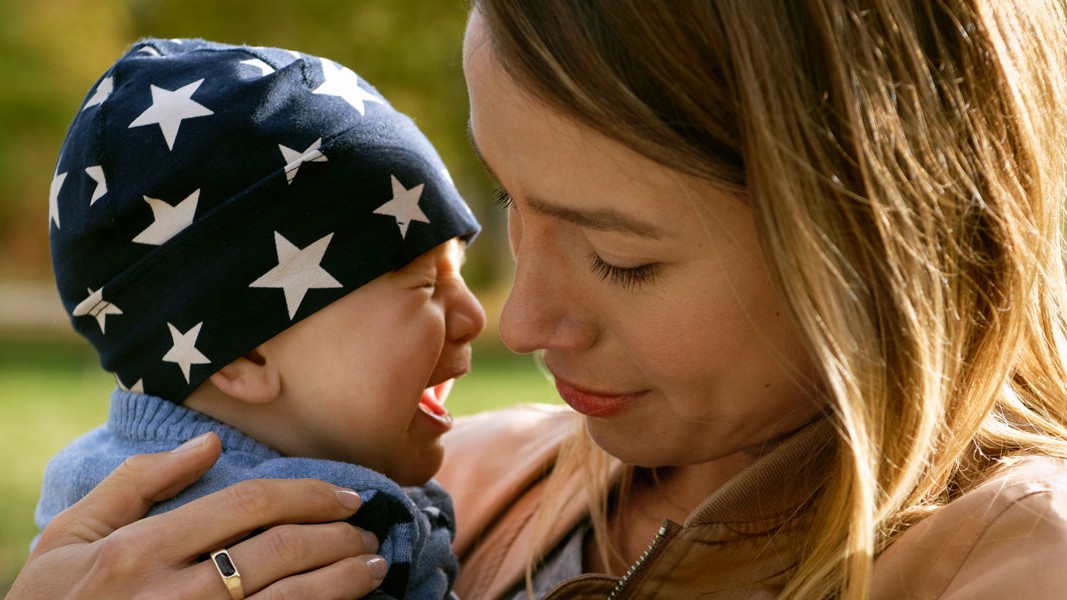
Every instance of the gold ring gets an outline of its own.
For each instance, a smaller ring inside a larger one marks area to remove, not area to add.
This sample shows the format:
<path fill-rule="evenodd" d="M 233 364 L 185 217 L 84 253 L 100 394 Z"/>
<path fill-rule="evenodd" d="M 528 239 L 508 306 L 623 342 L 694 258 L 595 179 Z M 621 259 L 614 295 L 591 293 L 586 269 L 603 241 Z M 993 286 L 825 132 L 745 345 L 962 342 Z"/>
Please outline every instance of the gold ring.
<path fill-rule="evenodd" d="M 212 561 L 220 575 L 225 586 L 232 600 L 244 600 L 245 596 L 241 580 L 241 576 L 227 550 L 224 548 L 210 554 Z"/>

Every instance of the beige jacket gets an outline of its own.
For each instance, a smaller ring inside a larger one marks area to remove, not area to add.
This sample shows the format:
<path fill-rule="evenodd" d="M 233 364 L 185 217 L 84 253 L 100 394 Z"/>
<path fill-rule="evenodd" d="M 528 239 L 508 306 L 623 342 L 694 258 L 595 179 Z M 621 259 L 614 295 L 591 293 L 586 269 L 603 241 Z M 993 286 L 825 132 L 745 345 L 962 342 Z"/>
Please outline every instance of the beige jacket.
<path fill-rule="evenodd" d="M 1067 463 L 1036 456 L 1025 459 L 907 531 L 876 559 L 871 599 L 1038 599 L 1067 598 Z M 817 423 L 800 431 L 714 493 L 680 525 L 666 520 L 646 560 L 620 588 L 619 578 L 589 574 L 563 583 L 549 594 L 549 598 L 605 598 L 615 590 L 615 598 L 699 598 L 717 600 L 775 598 L 797 557 L 801 534 L 788 518 L 805 493 L 791 481 L 797 467 L 832 435 L 826 422 Z M 455 591 L 465 600 L 499 597 L 523 580 L 534 515 L 542 492 L 542 476 L 551 466 L 560 443 L 573 431 L 574 415 L 564 408 L 525 406 L 458 419 L 454 430 L 445 437 L 446 462 L 437 479 L 452 493 L 456 507 L 458 530 L 455 545 L 462 566 Z M 581 502 L 573 502 L 557 519 L 545 546 L 553 547 L 586 516 Z M 588 482 L 575 480 L 570 485 L 575 494 Z"/>

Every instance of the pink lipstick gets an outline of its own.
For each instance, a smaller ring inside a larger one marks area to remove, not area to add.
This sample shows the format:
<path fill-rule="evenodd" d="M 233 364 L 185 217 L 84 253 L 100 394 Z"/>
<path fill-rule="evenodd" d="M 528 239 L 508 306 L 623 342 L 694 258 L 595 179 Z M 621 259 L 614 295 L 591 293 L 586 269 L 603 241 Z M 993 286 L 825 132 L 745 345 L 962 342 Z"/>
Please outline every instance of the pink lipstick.
<path fill-rule="evenodd" d="M 556 377 L 555 384 L 558 392 L 562 399 L 576 411 L 591 417 L 603 418 L 612 416 L 624 410 L 636 402 L 645 392 L 621 394 L 604 394 L 580 389 Z"/>

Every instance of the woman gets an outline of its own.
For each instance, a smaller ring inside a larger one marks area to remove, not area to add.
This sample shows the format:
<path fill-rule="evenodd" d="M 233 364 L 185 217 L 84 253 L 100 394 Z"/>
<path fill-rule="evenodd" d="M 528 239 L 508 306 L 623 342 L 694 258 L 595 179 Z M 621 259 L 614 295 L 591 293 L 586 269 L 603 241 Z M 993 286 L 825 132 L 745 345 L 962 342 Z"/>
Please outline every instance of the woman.
<path fill-rule="evenodd" d="M 608 454 L 636 466 L 611 486 L 610 461 L 589 461 L 592 448 L 566 448 L 556 460 L 539 510 L 474 505 L 497 474 L 468 468 L 463 440 L 504 447 L 507 442 L 460 430 L 440 479 L 455 496 L 458 518 L 484 545 L 458 539 L 466 587 L 493 597 L 506 588 L 509 552 L 548 553 L 548 568 L 532 563 L 533 578 L 552 567 L 620 576 L 641 560 L 628 582 L 588 577 L 562 585 L 551 597 L 697 597 L 929 597 L 973 594 L 972 572 L 991 596 L 1047 597 L 1065 588 L 1049 570 L 1022 581 L 1004 559 L 1051 565 L 1066 547 L 1067 380 L 1062 361 L 1064 286 L 1060 231 L 1063 204 L 1064 20 L 1059 3 L 917 2 L 774 2 L 608 3 L 487 1 L 477 4 L 464 45 L 473 141 L 508 199 L 510 240 L 517 260 L 516 280 L 500 321 L 501 338 L 515 351 L 541 351 L 564 399 L 582 414 L 590 438 Z M 589 516 L 567 514 L 567 500 L 588 495 Z M 581 545 L 580 560 L 559 557 L 570 539 Z M 530 513 L 532 525 L 504 535 Z M 541 491 L 521 491 L 516 504 Z"/>
<path fill-rule="evenodd" d="M 482 0 L 476 3 L 465 40 L 464 65 L 471 96 L 471 135 L 506 204 L 517 276 L 499 325 L 505 342 L 518 353 L 540 351 L 561 395 L 579 414 L 518 408 L 459 421 L 439 480 L 455 495 L 462 571 L 456 590 L 464 597 L 536 596 L 555 586 L 550 597 L 883 598 L 1056 597 L 1067 583 L 1060 561 L 1067 549 L 1067 394 L 1063 312 L 1067 299 L 1062 254 L 1067 46 L 1063 8 L 1056 0 L 1025 2 L 859 0 L 632 2 Z M 269 564 L 267 581 L 284 576 Z"/>

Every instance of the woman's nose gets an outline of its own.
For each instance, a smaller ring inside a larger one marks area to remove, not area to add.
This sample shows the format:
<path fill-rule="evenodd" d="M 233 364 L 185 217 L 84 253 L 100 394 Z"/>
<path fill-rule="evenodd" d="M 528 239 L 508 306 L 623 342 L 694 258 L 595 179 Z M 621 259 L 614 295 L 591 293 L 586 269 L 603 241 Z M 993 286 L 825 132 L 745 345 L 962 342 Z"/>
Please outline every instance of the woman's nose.
<path fill-rule="evenodd" d="M 499 335 L 508 348 L 517 353 L 529 353 L 539 350 L 562 349 L 580 349 L 590 346 L 595 339 L 595 332 L 576 301 L 573 288 L 568 287 L 568 281 L 562 265 L 554 265 L 543 257 L 524 256 L 516 253 L 517 263 L 512 287 L 501 312 L 499 323 Z"/>

